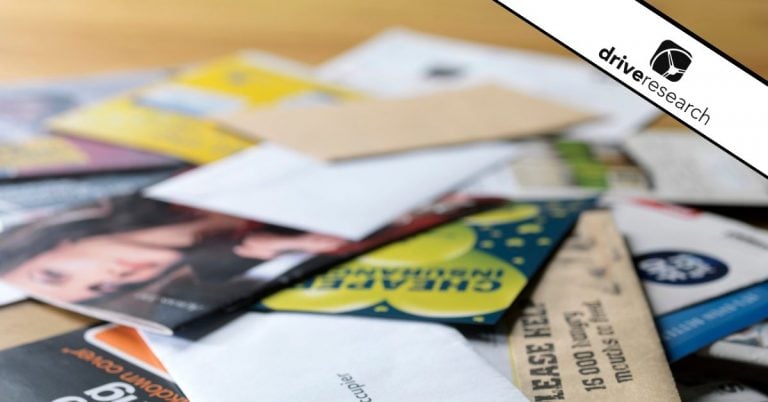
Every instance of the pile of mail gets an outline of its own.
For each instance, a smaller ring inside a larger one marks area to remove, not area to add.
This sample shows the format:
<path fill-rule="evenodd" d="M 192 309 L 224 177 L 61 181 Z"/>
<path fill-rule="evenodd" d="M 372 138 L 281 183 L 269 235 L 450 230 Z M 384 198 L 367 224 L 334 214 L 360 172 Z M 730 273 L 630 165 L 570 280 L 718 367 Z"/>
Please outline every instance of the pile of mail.
<path fill-rule="evenodd" d="M 389 30 L 316 68 L 255 50 L 179 67 L 0 86 L 0 306 L 0 321 L 10 334 L 0 342 L 0 399 L 25 402 L 436 401 L 764 401 L 768 399 L 768 233 L 765 229 L 768 181 L 692 133 L 680 130 L 646 130 L 659 110 L 589 66 L 572 59 L 461 41 L 397 28 Z"/>

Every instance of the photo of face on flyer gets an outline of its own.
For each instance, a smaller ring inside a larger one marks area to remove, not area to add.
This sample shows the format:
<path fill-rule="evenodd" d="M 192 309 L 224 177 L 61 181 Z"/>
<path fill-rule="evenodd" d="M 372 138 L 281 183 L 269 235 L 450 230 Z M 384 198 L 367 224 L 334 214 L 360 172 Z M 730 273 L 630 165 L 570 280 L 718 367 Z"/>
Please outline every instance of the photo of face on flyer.
<path fill-rule="evenodd" d="M 151 327 L 153 322 L 170 329 L 204 314 L 251 295 L 263 285 L 264 280 L 247 276 L 249 271 L 288 252 L 321 253 L 334 251 L 344 244 L 343 240 L 328 236 L 290 231 L 227 216 L 190 209 L 150 200 L 135 195 L 115 198 L 90 207 L 69 211 L 0 236 L 0 278 L 38 298 L 101 318 L 115 321 L 129 317 Z M 95 313 L 83 309 L 101 310 Z"/>
<path fill-rule="evenodd" d="M 44 301 L 105 320 L 127 324 L 165 333 L 206 315 L 250 298 L 271 287 L 276 279 L 286 276 L 307 275 L 334 263 L 475 209 L 478 200 L 453 197 L 408 215 L 370 238 L 356 243 L 328 235 L 302 232 L 156 201 L 134 195 L 113 198 L 90 206 L 69 211 L 8 232 L 0 235 L 0 279 Z"/>

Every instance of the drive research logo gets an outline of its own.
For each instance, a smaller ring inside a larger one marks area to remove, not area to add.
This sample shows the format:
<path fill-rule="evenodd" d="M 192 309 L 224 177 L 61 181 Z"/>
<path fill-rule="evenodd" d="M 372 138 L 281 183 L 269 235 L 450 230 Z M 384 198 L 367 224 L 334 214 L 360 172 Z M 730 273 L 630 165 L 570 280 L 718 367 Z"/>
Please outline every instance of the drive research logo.
<path fill-rule="evenodd" d="M 712 257 L 688 252 L 667 251 L 644 254 L 635 258 L 637 268 L 642 279 L 658 283 L 674 285 L 684 285 L 697 284 L 716 280 L 727 274 L 728 268 L 724 263 Z"/>
<path fill-rule="evenodd" d="M 653 70 L 672 82 L 676 82 L 680 80 L 691 63 L 692 57 L 689 52 L 670 40 L 664 40 L 658 48 L 651 59 L 650 64 Z"/>
<path fill-rule="evenodd" d="M 662 106 L 652 99 L 656 97 L 677 109 L 683 114 L 687 115 L 702 126 L 706 126 L 711 119 L 709 107 L 694 102 L 689 98 L 680 93 L 675 92 L 674 87 L 659 81 L 655 78 L 656 74 L 647 72 L 632 61 L 629 57 L 614 46 L 610 46 L 601 49 L 598 53 L 598 57 L 615 70 L 614 77 L 623 82 L 628 86 L 633 87 L 640 93 L 645 92 L 644 96 L 650 101 Z M 671 82 L 679 81 L 691 63 L 691 54 L 668 39 L 661 43 L 651 61 L 651 66 L 656 73 L 660 74 Z"/>

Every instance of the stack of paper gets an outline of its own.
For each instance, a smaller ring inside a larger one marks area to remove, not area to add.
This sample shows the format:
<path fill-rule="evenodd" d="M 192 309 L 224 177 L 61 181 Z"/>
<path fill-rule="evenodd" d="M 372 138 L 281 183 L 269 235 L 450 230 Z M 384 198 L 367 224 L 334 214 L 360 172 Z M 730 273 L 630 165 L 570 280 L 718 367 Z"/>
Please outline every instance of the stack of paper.
<path fill-rule="evenodd" d="M 760 395 L 760 386 L 748 370 L 719 370 L 717 378 L 687 370 L 696 358 L 730 366 L 764 367 L 768 304 L 768 232 L 746 222 L 663 202 L 693 204 L 745 217 L 768 205 L 767 182 L 689 132 L 644 130 L 658 110 L 584 63 L 563 58 L 392 29 L 315 68 L 252 49 L 175 69 L 0 86 L 0 322 L 7 331 L 0 338 L 0 395 L 11 401 L 91 402 L 378 401 L 675 401 L 690 395 L 717 396 L 712 384 L 739 384 L 741 395 Z"/>

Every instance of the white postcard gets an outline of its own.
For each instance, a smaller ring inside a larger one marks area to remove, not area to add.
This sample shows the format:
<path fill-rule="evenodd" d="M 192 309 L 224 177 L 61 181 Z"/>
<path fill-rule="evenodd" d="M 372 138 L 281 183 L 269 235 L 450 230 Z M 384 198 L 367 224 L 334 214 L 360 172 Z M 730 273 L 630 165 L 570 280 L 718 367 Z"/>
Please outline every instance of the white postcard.
<path fill-rule="evenodd" d="M 648 200 L 636 200 L 616 203 L 613 208 L 615 218 L 620 229 L 626 235 L 639 275 L 643 281 L 654 315 L 659 316 L 768 279 L 768 232 L 737 221 L 713 214 Z"/>
<path fill-rule="evenodd" d="M 438 324 L 382 319 L 279 313 L 247 313 L 199 340 L 193 341 L 144 333 L 148 343 L 188 398 L 193 401 L 235 402 L 244 400 L 270 402 L 296 401 L 403 402 L 528 401 L 523 394 L 475 353 L 459 332 L 452 328 Z"/>

